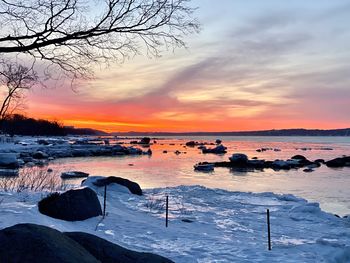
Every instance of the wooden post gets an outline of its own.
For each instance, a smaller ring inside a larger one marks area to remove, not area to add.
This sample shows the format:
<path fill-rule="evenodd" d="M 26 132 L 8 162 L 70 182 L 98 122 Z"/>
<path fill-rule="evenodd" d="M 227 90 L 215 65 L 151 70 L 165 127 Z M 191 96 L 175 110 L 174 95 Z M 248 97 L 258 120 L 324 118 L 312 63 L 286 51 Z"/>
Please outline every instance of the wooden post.
<path fill-rule="evenodd" d="M 104 188 L 104 196 L 103 211 L 103 218 L 105 218 L 106 212 L 106 199 L 107 189 L 107 185 L 105 185 Z"/>
<path fill-rule="evenodd" d="M 271 250 L 271 240 L 270 225 L 270 212 L 268 208 L 267 211 L 267 219 L 268 235 L 268 250 Z"/>
<path fill-rule="evenodd" d="M 168 227 L 168 194 L 166 197 L 166 227 Z"/>

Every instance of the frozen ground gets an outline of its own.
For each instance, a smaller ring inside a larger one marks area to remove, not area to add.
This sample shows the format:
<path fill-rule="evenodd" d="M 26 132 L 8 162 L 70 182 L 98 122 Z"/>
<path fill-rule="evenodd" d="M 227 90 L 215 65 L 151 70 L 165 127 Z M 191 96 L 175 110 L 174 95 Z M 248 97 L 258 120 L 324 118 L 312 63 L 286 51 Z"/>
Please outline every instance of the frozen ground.
<path fill-rule="evenodd" d="M 35 223 L 50 226 L 62 231 L 84 231 L 94 234 L 131 249 L 157 253 L 167 257 L 177 262 L 310 262 L 350 262 L 350 219 L 338 218 L 331 214 L 323 212 L 316 203 L 309 203 L 305 200 L 289 195 L 278 195 L 271 193 L 262 193 L 258 194 L 211 189 L 198 186 L 182 186 L 171 188 L 146 189 L 144 197 L 135 196 L 130 194 L 127 189 L 121 186 L 112 185 L 108 187 L 107 204 L 107 216 L 103 221 L 101 217 L 94 218 L 80 222 L 67 222 L 50 218 L 39 213 L 37 209 L 37 202 L 46 193 L 0 193 L 0 229 L 18 223 Z M 272 251 L 267 250 L 266 208 L 271 210 Z M 164 210 L 165 195 L 169 195 L 170 217 L 169 227 L 165 229 Z M 99 197 L 102 203 L 102 189 L 98 189 Z M 183 222 L 182 219 L 192 220 L 192 223 Z"/>

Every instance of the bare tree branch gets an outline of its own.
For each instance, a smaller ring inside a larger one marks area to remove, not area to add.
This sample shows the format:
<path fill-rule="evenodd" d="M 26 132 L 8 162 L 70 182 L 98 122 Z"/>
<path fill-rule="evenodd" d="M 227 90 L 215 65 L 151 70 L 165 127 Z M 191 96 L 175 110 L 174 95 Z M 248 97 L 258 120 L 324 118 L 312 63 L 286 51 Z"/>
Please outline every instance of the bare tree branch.
<path fill-rule="evenodd" d="M 138 54 L 145 50 L 150 56 L 159 56 L 162 49 L 169 47 L 185 47 L 184 36 L 199 31 L 199 24 L 193 17 L 194 8 L 190 7 L 189 0 L 94 0 L 31 0 L 0 0 L 0 25 L 2 29 L 0 33 L 0 54 L 25 54 L 37 61 L 41 61 L 60 69 L 66 75 L 73 79 L 90 77 L 93 72 L 93 65 L 113 61 L 120 62 L 131 55 Z M 46 73 L 53 74 L 52 68 L 48 67 Z"/>

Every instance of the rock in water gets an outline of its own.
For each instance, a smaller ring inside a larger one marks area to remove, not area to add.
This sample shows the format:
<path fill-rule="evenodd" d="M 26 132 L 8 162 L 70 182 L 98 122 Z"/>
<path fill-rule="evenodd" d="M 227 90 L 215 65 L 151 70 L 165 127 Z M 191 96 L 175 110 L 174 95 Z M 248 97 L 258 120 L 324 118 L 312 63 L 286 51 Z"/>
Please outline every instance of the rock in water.
<path fill-rule="evenodd" d="M 193 147 L 197 145 L 198 144 L 194 141 L 189 141 L 188 143 L 187 141 L 185 145 L 189 147 Z"/>
<path fill-rule="evenodd" d="M 219 145 L 214 148 L 204 148 L 202 149 L 202 153 L 208 153 L 219 154 L 223 154 L 227 152 L 226 150 L 227 148 L 221 144 Z"/>
<path fill-rule="evenodd" d="M 114 183 L 119 184 L 128 188 L 131 193 L 142 196 L 142 190 L 140 186 L 135 182 L 119 177 L 109 176 L 111 177 L 101 178 L 96 180 L 93 184 L 99 187 L 111 184 L 112 183 Z"/>
<path fill-rule="evenodd" d="M 335 168 L 339 167 L 350 166 L 350 156 L 346 156 L 344 157 L 336 158 L 332 160 L 326 162 L 327 167 Z"/>
<path fill-rule="evenodd" d="M 61 194 L 57 193 L 52 194 L 38 202 L 38 206 L 40 213 L 44 214 L 51 217 L 68 221 L 78 221 L 102 215 L 102 209 L 96 194 L 92 189 L 88 188 L 81 189 L 75 190 L 70 190 L 66 192 Z"/>
<path fill-rule="evenodd" d="M 299 160 L 307 160 L 307 158 L 305 156 L 301 155 L 296 155 L 294 156 L 290 159 Z"/>
<path fill-rule="evenodd" d="M 172 261 L 164 257 L 149 253 L 143 253 L 129 250 L 103 239 L 87 233 L 77 232 L 69 232 L 64 234 L 74 240 L 92 254 L 95 258 L 104 263 L 116 263 L 120 262 L 125 263 L 170 263 L 174 261 Z"/>
<path fill-rule="evenodd" d="M 239 153 L 235 153 L 237 154 L 234 154 L 230 157 L 229 158 L 230 162 L 236 165 L 240 165 L 243 166 L 247 165 L 248 161 L 248 159 L 247 155 Z"/>
<path fill-rule="evenodd" d="M 78 243 L 58 231 L 48 227 L 32 224 L 21 224 L 0 230 L 0 261 L 5 263 L 27 263 L 31 262 L 35 263 L 84 263 L 98 263 L 99 261 Z"/>
<path fill-rule="evenodd" d="M 151 139 L 149 137 L 145 137 L 141 139 L 140 144 L 150 144 Z"/>
<path fill-rule="evenodd" d="M 12 153 L 0 153 L 0 167 L 5 168 L 11 169 L 15 169 L 19 167 L 19 165 L 16 154 Z"/>

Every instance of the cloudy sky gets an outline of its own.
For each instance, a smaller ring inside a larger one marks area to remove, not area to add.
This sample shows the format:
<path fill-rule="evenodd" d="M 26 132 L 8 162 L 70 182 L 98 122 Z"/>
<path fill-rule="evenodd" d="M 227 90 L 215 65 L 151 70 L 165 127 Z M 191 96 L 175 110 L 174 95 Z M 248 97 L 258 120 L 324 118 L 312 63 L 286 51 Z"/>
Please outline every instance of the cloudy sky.
<path fill-rule="evenodd" d="M 80 127 L 90 127 L 111 131 L 219 131 L 252 130 L 288 128 L 339 128 L 350 127 L 350 0 L 326 0 L 309 1 L 301 0 L 288 1 L 272 0 L 195 0 L 192 4 L 199 7 L 196 14 L 202 25 L 201 33 L 186 37 L 188 49 L 164 52 L 162 58 L 152 59 L 142 56 L 136 57 L 120 65 L 113 65 L 107 69 L 97 70 L 95 80 L 80 83 L 75 92 L 68 87 L 36 89 L 28 95 L 27 115 L 36 117 L 60 120 L 65 124 Z"/>

